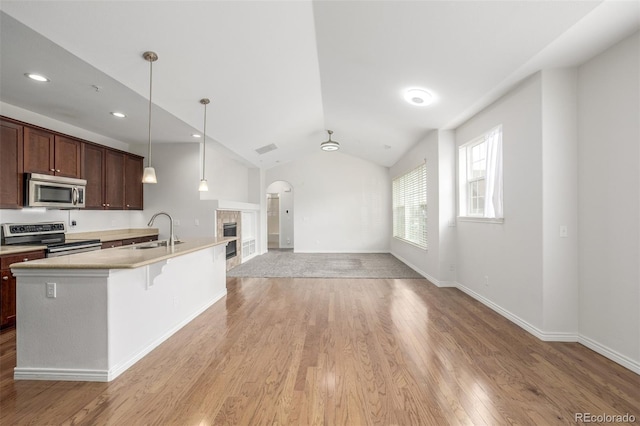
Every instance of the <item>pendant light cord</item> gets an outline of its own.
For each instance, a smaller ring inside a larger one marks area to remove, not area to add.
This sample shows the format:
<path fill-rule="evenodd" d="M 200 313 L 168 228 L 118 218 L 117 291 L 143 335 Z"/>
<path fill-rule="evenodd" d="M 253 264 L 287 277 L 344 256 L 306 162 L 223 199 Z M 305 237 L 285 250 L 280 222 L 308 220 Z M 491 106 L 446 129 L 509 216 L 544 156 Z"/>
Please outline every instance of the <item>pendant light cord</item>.
<path fill-rule="evenodd" d="M 149 108 L 149 112 L 148 143 L 148 166 L 151 167 L 151 123 L 152 111 L 151 113 L 152 105 L 152 92 L 153 70 L 153 60 L 149 60 L 150 66 L 150 83 Z"/>
<path fill-rule="evenodd" d="M 205 159 L 206 153 L 206 122 L 207 114 L 206 116 L 207 104 L 209 102 L 205 102 L 204 105 L 204 117 L 203 138 L 203 161 L 202 176 L 202 180 L 205 180 L 205 175 L 206 157 Z"/>

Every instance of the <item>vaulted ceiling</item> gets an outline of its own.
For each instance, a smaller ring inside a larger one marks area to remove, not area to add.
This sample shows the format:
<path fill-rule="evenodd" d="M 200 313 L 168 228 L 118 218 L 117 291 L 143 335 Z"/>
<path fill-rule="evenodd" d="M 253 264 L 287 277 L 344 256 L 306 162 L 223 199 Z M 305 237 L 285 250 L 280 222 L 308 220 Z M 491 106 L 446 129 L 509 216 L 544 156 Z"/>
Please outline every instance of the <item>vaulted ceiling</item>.
<path fill-rule="evenodd" d="M 160 56 L 153 66 L 153 142 L 197 142 L 191 135 L 203 130 L 203 108 L 198 100 L 209 97 L 207 139 L 226 148 L 247 164 L 268 168 L 317 150 L 331 128 L 343 152 L 388 167 L 430 130 L 455 127 L 524 78 L 542 68 L 576 65 L 639 28 L 640 8 L 635 1 L 141 1 L 1 1 L 0 100 L 126 143 L 147 143 L 149 66 L 141 54 L 150 49 Z M 404 102 L 403 91 L 411 86 L 429 89 L 437 99 L 431 106 L 417 107 Z M 23 77 L 25 72 L 40 72 L 52 80 L 41 85 Z M 261 155 L 254 150 L 273 143 L 279 148 Z M 128 116 L 118 120 L 108 113 L 119 109 Z"/>

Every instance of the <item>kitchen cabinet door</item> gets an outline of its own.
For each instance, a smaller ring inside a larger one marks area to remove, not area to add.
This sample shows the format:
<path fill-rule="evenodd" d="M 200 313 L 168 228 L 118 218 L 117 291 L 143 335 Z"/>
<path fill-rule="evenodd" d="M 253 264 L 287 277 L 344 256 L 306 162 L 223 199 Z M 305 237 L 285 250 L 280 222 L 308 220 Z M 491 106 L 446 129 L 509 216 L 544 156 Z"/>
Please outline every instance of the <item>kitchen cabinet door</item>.
<path fill-rule="evenodd" d="M 59 176 L 77 178 L 81 178 L 81 142 L 67 137 L 56 135 L 54 141 L 54 163 L 55 175 Z"/>
<path fill-rule="evenodd" d="M 81 149 L 82 153 L 82 178 L 86 180 L 87 184 L 85 194 L 85 209 L 102 209 L 106 208 L 105 193 L 105 149 L 101 147 L 83 142 Z"/>
<path fill-rule="evenodd" d="M 44 258 L 45 254 L 44 250 L 38 250 L 34 251 L 10 255 L 0 256 L 0 328 L 3 328 L 15 325 L 16 321 L 16 279 L 12 274 L 9 266 L 14 263 Z"/>
<path fill-rule="evenodd" d="M 120 152 L 110 150 L 106 150 L 105 155 L 105 193 L 106 209 L 124 209 L 124 154 Z"/>
<path fill-rule="evenodd" d="M 0 124 L 0 208 L 20 208 L 23 204 L 23 126 L 3 120 Z"/>
<path fill-rule="evenodd" d="M 54 161 L 54 134 L 41 130 L 24 126 L 24 173 L 36 173 L 52 175 L 55 174 Z"/>
<path fill-rule="evenodd" d="M 130 155 L 125 155 L 125 184 L 124 188 L 125 202 L 125 208 L 129 210 L 143 210 L 143 185 L 142 181 L 143 169 L 143 158 L 141 157 Z"/>
<path fill-rule="evenodd" d="M 0 328 L 3 328 L 15 325 L 16 321 L 16 278 L 12 275 L 10 269 L 0 270 Z"/>

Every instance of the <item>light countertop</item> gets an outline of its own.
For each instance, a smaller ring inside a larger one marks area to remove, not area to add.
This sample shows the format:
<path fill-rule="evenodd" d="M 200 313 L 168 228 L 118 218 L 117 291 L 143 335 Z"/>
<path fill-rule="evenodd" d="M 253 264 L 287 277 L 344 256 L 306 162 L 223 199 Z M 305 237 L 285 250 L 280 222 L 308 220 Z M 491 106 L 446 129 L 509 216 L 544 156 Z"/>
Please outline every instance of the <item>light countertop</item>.
<path fill-rule="evenodd" d="M 114 241 L 142 237 L 158 235 L 159 231 L 158 228 L 132 228 L 128 229 L 120 229 L 101 231 L 96 231 L 72 233 L 65 234 L 65 240 L 92 239 L 98 239 L 102 242 Z M 0 256 L 47 249 L 47 245 L 20 245 L 10 246 L 2 245 L 0 248 Z"/>
<path fill-rule="evenodd" d="M 125 269 L 136 268 L 218 245 L 225 245 L 230 241 L 236 240 L 238 237 L 207 237 L 187 240 L 172 247 L 163 246 L 147 249 L 135 248 L 153 243 L 143 243 L 139 244 L 80 253 L 64 256 L 42 259 L 12 264 L 11 269 Z"/>
<path fill-rule="evenodd" d="M 5 255 L 9 255 L 40 250 L 44 250 L 48 247 L 44 245 L 20 245 L 10 246 L 12 245 L 7 246 L 3 245 L 4 246 L 0 246 L 0 256 Z"/>
<path fill-rule="evenodd" d="M 98 239 L 104 242 L 119 240 L 123 240 L 133 238 L 151 236 L 160 234 L 158 228 L 132 228 L 130 229 L 121 229 L 101 231 L 82 232 L 74 233 L 67 233 L 65 237 L 69 240 L 82 239 Z"/>

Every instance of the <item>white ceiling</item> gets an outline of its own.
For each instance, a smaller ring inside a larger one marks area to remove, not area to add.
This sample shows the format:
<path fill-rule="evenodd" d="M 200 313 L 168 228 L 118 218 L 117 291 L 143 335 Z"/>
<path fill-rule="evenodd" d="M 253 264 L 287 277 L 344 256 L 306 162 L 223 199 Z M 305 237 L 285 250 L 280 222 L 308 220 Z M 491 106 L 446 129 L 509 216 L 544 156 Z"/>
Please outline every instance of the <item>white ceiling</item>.
<path fill-rule="evenodd" d="M 203 108 L 198 100 L 209 97 L 207 126 L 208 139 L 227 148 L 246 163 L 268 168 L 317 150 L 327 136 L 325 129 L 332 129 L 344 152 L 389 167 L 431 129 L 453 128 L 530 74 L 543 68 L 577 65 L 640 27 L 639 1 L 254 1 L 2 1 L 0 21 L 0 97 L 2 101 L 127 143 L 147 143 L 149 64 L 141 56 L 145 50 L 154 50 L 160 58 L 153 66 L 153 142 L 195 142 L 190 134 L 203 130 Z M 437 101 L 429 107 L 412 107 L 402 99 L 402 90 L 413 85 L 428 88 L 437 96 Z M 24 72 L 39 72 L 49 77 L 52 82 L 40 85 L 23 77 Z M 259 156 L 254 150 L 273 143 L 279 149 Z M 108 114 L 117 108 L 129 116 L 119 121 Z"/>

